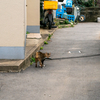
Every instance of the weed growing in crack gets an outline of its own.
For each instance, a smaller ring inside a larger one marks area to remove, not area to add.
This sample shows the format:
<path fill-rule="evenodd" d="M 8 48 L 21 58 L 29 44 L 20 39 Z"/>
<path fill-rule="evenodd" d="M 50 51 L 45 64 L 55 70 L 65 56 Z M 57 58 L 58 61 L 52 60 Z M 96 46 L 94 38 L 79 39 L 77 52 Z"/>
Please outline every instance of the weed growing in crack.
<path fill-rule="evenodd" d="M 44 41 L 44 44 L 48 44 L 48 42 L 46 41 Z"/>
<path fill-rule="evenodd" d="M 40 47 L 40 50 L 43 50 L 43 47 Z"/>

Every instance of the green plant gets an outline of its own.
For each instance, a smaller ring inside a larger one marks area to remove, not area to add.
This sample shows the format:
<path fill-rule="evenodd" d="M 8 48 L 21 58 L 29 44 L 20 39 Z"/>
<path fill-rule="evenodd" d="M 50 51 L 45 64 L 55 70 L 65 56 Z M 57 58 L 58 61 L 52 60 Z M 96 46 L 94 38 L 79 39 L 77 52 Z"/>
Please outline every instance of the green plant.
<path fill-rule="evenodd" d="M 71 23 L 73 23 L 75 22 L 71 20 Z"/>
<path fill-rule="evenodd" d="M 71 23 L 71 27 L 74 27 L 73 23 L 72 25 Z"/>
<path fill-rule="evenodd" d="M 76 25 L 75 21 L 73 21 L 71 20 L 70 24 Z"/>
<path fill-rule="evenodd" d="M 69 26 L 66 26 L 67 29 Z"/>
<path fill-rule="evenodd" d="M 48 39 L 46 40 L 50 40 L 52 35 L 54 34 L 49 34 Z"/>
<path fill-rule="evenodd" d="M 71 27 L 74 27 L 74 21 L 71 20 L 70 25 L 71 23 Z"/>
<path fill-rule="evenodd" d="M 58 28 L 63 28 L 60 26 L 58 26 Z"/>
<path fill-rule="evenodd" d="M 56 27 L 57 26 L 60 24 L 58 20 L 56 23 Z"/>
<path fill-rule="evenodd" d="M 29 34 L 28 30 L 26 33 L 27 34 Z"/>
<path fill-rule="evenodd" d="M 64 22 L 65 24 L 69 24 L 71 23 L 67 20 L 65 20 Z"/>
<path fill-rule="evenodd" d="M 48 38 L 52 38 L 50 37 L 53 35 L 49 34 Z"/>
<path fill-rule="evenodd" d="M 33 65 L 31 64 L 35 63 L 35 58 L 33 57 L 31 57 L 30 61 L 30 65 Z"/>
<path fill-rule="evenodd" d="M 40 50 L 43 50 L 43 47 L 40 47 Z"/>
<path fill-rule="evenodd" d="M 44 41 L 44 44 L 48 44 L 48 42 L 46 41 Z"/>

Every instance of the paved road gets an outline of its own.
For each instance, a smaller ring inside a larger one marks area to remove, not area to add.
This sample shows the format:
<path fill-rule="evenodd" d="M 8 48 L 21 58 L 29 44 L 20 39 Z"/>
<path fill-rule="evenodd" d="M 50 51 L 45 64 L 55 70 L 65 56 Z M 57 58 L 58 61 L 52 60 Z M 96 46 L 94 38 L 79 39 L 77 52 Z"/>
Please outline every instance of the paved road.
<path fill-rule="evenodd" d="M 46 59 L 45 64 L 47 66 L 42 69 L 38 67 L 39 68 L 35 68 L 34 65 L 29 67 L 29 68 L 24 71 L 20 73 L 1 73 L 0 76 L 0 100 L 100 100 L 100 56 L 94 56 L 90 57 L 86 57 L 70 59 L 57 60 L 47 61 Z M 51 40 L 50 42 L 49 40 L 49 45 L 44 46 L 44 50 L 41 52 L 50 52 L 51 54 L 51 58 L 72 57 L 88 55 L 91 55 L 100 54 L 100 24 L 98 23 L 80 23 L 73 28 L 69 28 L 59 29 L 55 32 Z"/>

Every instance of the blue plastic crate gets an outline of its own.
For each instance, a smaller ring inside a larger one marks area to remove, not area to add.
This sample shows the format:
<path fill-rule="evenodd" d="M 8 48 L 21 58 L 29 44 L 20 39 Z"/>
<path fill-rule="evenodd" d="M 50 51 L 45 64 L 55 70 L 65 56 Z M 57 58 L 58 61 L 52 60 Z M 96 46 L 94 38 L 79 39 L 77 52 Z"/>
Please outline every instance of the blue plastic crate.
<path fill-rule="evenodd" d="M 71 22 L 71 21 L 75 21 L 75 16 L 73 15 L 67 15 L 67 19 Z"/>
<path fill-rule="evenodd" d="M 56 12 L 56 17 L 58 18 L 62 18 L 63 16 L 64 10 L 62 9 L 57 9 Z"/>
<path fill-rule="evenodd" d="M 64 13 L 63 16 L 63 18 L 67 18 L 68 14 L 66 13 Z"/>

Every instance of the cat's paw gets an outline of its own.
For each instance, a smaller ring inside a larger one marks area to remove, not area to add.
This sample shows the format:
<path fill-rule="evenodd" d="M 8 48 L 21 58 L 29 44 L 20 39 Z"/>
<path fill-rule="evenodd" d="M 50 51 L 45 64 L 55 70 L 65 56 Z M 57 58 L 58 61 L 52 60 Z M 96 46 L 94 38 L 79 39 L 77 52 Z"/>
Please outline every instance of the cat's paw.
<path fill-rule="evenodd" d="M 41 67 L 41 65 L 38 66 Z M 42 66 L 45 67 L 45 65 Z"/>
<path fill-rule="evenodd" d="M 38 66 L 41 67 L 41 65 Z"/>
<path fill-rule="evenodd" d="M 45 67 L 45 65 L 42 66 Z"/>

